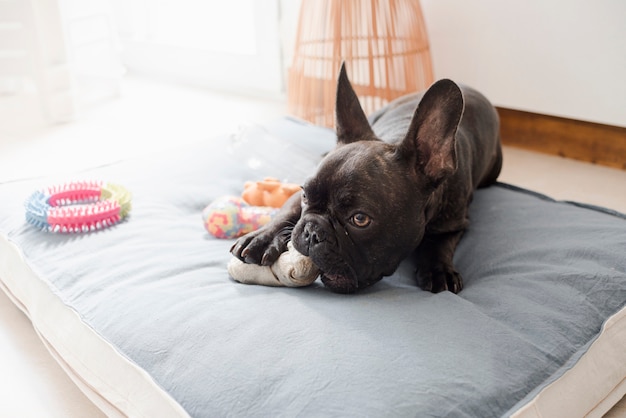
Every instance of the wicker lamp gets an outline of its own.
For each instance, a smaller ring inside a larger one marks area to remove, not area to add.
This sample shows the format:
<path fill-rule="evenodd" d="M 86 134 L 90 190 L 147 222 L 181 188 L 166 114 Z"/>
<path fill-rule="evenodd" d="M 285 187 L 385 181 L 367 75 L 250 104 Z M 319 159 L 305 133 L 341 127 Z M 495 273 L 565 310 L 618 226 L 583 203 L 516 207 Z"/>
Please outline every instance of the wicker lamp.
<path fill-rule="evenodd" d="M 428 40 L 419 0 L 302 0 L 293 61 L 288 77 L 288 107 L 292 114 L 316 124 L 332 127 L 334 123 L 336 80 L 341 63 L 345 61 L 348 74 L 365 112 L 368 114 L 401 95 L 428 87 L 434 81 Z"/>

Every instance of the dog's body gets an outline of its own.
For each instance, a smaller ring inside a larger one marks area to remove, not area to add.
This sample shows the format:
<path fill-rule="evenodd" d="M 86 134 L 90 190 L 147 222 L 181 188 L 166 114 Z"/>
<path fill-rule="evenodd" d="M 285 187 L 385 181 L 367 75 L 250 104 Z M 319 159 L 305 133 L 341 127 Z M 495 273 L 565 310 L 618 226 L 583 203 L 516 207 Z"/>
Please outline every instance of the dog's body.
<path fill-rule="evenodd" d="M 468 223 L 467 211 L 474 189 L 494 183 L 502 166 L 498 115 L 485 96 L 469 88 L 460 88 L 449 79 L 436 82 L 425 94 L 413 94 L 396 100 L 367 119 L 342 66 L 338 84 L 336 109 L 338 145 L 322 161 L 315 175 L 306 182 L 301 193 L 294 195 L 269 225 L 238 240 L 232 249 L 234 255 L 246 262 L 267 265 L 272 264 L 285 249 L 290 238 L 298 251 L 309 256 L 320 269 L 325 286 L 336 292 L 349 293 L 368 286 L 393 273 L 403 259 L 413 254 L 417 259 L 418 271 L 417 276 L 419 287 L 434 292 L 445 290 L 460 292 L 464 283 L 452 263 L 454 251 Z"/>

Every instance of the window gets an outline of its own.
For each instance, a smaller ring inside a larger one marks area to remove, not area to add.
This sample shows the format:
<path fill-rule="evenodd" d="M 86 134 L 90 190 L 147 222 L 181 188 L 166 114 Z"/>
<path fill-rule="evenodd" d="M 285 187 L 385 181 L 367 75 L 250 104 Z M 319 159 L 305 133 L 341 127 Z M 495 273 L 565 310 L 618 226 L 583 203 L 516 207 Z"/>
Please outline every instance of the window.
<path fill-rule="evenodd" d="M 283 90 L 283 83 L 279 31 L 279 0 L 113 0 L 123 47 L 123 62 L 131 70 L 139 73 L 162 76 L 171 79 L 220 89 L 250 93 L 277 94 Z"/>

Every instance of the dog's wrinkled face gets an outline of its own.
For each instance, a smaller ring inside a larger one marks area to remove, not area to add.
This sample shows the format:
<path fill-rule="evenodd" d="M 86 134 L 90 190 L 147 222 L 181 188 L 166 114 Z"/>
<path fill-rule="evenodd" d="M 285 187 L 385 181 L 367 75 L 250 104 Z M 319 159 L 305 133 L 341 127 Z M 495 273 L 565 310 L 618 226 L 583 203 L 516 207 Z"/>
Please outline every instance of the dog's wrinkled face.
<path fill-rule="evenodd" d="M 292 232 L 292 242 L 298 251 L 310 257 L 323 273 L 322 280 L 326 287 L 340 293 L 350 293 L 368 286 L 393 273 L 402 259 L 408 255 L 407 251 L 414 248 L 422 238 L 424 221 L 415 215 L 423 212 L 424 202 L 419 199 L 419 193 L 401 193 L 414 185 L 407 175 L 405 163 L 399 157 L 395 146 L 379 141 L 363 141 L 340 146 L 325 158 L 315 175 L 304 184 L 302 196 L 302 216 Z"/>
<path fill-rule="evenodd" d="M 433 191 L 456 169 L 455 134 L 463 108 L 463 99 L 457 86 L 451 82 L 437 83 L 426 92 L 412 118 L 407 130 L 398 134 L 398 124 L 392 116 L 386 132 L 393 136 L 388 143 L 376 137 L 361 107 L 358 99 L 342 67 L 338 83 L 336 107 L 338 145 L 324 158 L 315 175 L 303 185 L 301 217 L 292 231 L 293 246 L 300 252 L 309 256 L 322 272 L 322 280 L 326 287 L 336 292 L 349 293 L 368 286 L 393 273 L 401 261 L 418 246 L 424 234 L 427 202 Z"/>
<path fill-rule="evenodd" d="M 415 187 L 415 182 L 395 146 L 379 141 L 360 141 L 338 147 L 325 158 L 315 175 L 304 184 L 302 196 L 302 214 L 292 233 L 292 241 L 297 250 L 310 257 L 323 273 L 322 280 L 329 289 L 341 293 L 350 293 L 368 286 L 393 273 L 398 265 L 421 240 L 424 232 L 423 208 L 425 204 L 418 193 L 402 193 Z"/>

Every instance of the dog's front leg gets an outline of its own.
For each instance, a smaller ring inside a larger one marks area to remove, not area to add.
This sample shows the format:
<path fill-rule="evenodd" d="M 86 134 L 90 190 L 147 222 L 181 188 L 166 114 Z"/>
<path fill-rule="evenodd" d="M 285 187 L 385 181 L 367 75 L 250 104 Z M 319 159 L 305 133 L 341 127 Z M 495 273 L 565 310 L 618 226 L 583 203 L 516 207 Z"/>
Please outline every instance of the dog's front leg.
<path fill-rule="evenodd" d="M 418 266 L 417 275 L 418 284 L 422 289 L 436 293 L 446 290 L 456 293 L 460 292 L 463 287 L 463 281 L 461 276 L 455 269 L 453 263 L 453 258 L 454 252 L 459 241 L 463 234 L 463 230 L 449 232 L 432 234 L 426 234 L 416 252 Z"/>
<path fill-rule="evenodd" d="M 287 243 L 289 242 L 293 228 L 301 216 L 301 191 L 291 196 L 283 206 L 277 215 L 265 226 L 238 239 L 231 248 L 231 253 L 245 263 L 262 265 L 267 266 L 272 265 L 287 248 Z"/>

